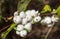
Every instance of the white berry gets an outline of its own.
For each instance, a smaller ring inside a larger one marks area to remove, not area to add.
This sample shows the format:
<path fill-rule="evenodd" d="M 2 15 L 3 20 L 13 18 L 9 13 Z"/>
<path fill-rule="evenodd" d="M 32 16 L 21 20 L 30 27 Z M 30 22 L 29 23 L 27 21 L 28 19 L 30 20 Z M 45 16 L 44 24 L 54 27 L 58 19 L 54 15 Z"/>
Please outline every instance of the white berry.
<path fill-rule="evenodd" d="M 42 17 L 38 16 L 34 18 L 34 22 L 38 22 L 42 19 L 40 18 Z"/>
<path fill-rule="evenodd" d="M 27 19 L 25 17 L 23 20 L 22 18 L 22 23 L 23 25 L 27 23 Z"/>
<path fill-rule="evenodd" d="M 24 13 L 27 13 L 25 14 L 31 16 L 31 10 L 28 10 Z"/>
<path fill-rule="evenodd" d="M 31 21 L 32 19 L 32 17 L 28 15 L 26 17 L 27 21 Z"/>
<path fill-rule="evenodd" d="M 21 23 L 21 18 L 19 16 L 15 16 L 13 19 L 13 20 L 16 24 Z"/>
<path fill-rule="evenodd" d="M 32 28 L 32 24 L 31 23 L 27 23 L 24 27 L 26 29 L 30 32 Z"/>
<path fill-rule="evenodd" d="M 18 11 L 14 12 L 14 16 L 18 16 L 18 12 L 16 12 Z"/>
<path fill-rule="evenodd" d="M 31 16 L 36 16 L 38 14 L 36 14 L 35 10 L 31 10 Z"/>
<path fill-rule="evenodd" d="M 41 23 L 44 24 L 45 24 L 44 18 L 42 21 L 41 19 Z"/>
<path fill-rule="evenodd" d="M 16 34 L 19 35 L 21 33 L 18 31 L 16 31 Z"/>
<path fill-rule="evenodd" d="M 26 30 L 22 30 L 21 32 L 20 30 L 20 35 L 21 37 L 25 37 L 27 35 L 27 31 Z"/>
<path fill-rule="evenodd" d="M 24 26 L 20 24 L 18 25 L 17 26 L 17 31 L 20 31 L 24 29 Z"/>
<path fill-rule="evenodd" d="M 44 21 L 46 24 L 50 24 L 52 21 L 51 22 L 51 17 L 45 17 Z"/>
<path fill-rule="evenodd" d="M 58 22 L 58 18 L 59 19 L 57 16 L 56 18 L 54 14 L 52 17 L 51 17 L 53 22 Z"/>
<path fill-rule="evenodd" d="M 21 18 L 25 18 L 26 14 L 22 11 L 22 13 L 21 11 L 19 15 Z"/>

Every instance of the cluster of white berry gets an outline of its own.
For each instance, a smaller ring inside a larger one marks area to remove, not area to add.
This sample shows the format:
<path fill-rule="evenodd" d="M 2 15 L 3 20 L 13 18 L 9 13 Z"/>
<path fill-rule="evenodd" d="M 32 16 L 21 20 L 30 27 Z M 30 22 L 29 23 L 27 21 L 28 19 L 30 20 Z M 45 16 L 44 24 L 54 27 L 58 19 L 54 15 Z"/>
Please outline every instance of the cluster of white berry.
<path fill-rule="evenodd" d="M 37 22 L 41 22 L 43 25 L 43 23 L 47 25 L 48 27 L 52 27 L 53 26 L 55 22 L 57 22 L 59 18 L 54 15 L 51 17 L 46 16 L 43 20 L 42 17 L 41 17 L 39 12 L 34 10 L 28 10 L 25 12 L 23 11 L 19 13 L 18 12 L 14 12 L 14 18 L 13 19 L 14 23 L 18 24 L 16 28 L 16 34 L 20 35 L 21 37 L 25 37 L 27 34 L 28 31 L 29 33 L 32 29 L 32 24 Z M 53 23 L 52 24 L 52 22 L 53 22 Z"/>
<path fill-rule="evenodd" d="M 33 10 L 29 10 L 25 12 L 23 11 L 18 14 L 18 12 L 14 12 L 14 18 L 13 19 L 14 23 L 18 24 L 16 28 L 16 34 L 20 35 L 22 37 L 26 36 L 28 31 L 29 33 L 32 29 L 32 23 L 35 22 L 39 22 L 41 19 L 40 15 L 39 17 L 40 13 L 39 15 L 38 11 Z"/>
<path fill-rule="evenodd" d="M 54 15 L 50 17 L 48 16 L 46 16 L 43 20 L 42 18 L 41 23 L 46 24 L 48 28 L 49 27 L 53 27 L 53 26 L 57 21 L 58 23 L 59 18 L 55 15 Z"/>

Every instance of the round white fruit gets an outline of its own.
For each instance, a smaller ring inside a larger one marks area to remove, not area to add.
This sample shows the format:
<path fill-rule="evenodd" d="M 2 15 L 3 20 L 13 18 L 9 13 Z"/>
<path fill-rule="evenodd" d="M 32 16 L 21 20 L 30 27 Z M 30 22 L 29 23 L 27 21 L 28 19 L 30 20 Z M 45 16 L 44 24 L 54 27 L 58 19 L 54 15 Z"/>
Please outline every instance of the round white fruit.
<path fill-rule="evenodd" d="M 25 17 L 24 19 L 23 17 L 22 22 L 23 25 L 27 23 L 27 19 Z"/>
<path fill-rule="evenodd" d="M 42 19 L 40 18 L 42 17 L 38 16 L 34 18 L 34 22 L 38 22 Z"/>
<path fill-rule="evenodd" d="M 44 23 L 49 24 L 52 22 L 51 19 L 51 17 L 45 17 L 44 22 Z"/>
<path fill-rule="evenodd" d="M 51 17 L 51 18 L 53 22 L 58 22 L 58 20 L 59 18 L 54 15 Z"/>
<path fill-rule="evenodd" d="M 16 12 L 18 11 L 14 12 L 14 16 L 18 16 L 18 12 Z"/>
<path fill-rule="evenodd" d="M 32 28 L 32 24 L 31 23 L 27 23 L 24 27 L 26 29 L 30 32 Z"/>
<path fill-rule="evenodd" d="M 28 15 L 26 17 L 27 21 L 31 21 L 32 19 L 32 17 Z"/>
<path fill-rule="evenodd" d="M 21 37 L 25 37 L 27 35 L 27 31 L 26 30 L 22 30 L 21 32 L 20 30 L 20 35 Z"/>
<path fill-rule="evenodd" d="M 21 33 L 18 31 L 16 31 L 16 34 L 19 35 Z"/>
<path fill-rule="evenodd" d="M 31 16 L 35 16 L 33 17 L 37 16 L 38 11 L 32 10 L 31 11 Z"/>
<path fill-rule="evenodd" d="M 21 23 L 21 18 L 19 16 L 15 16 L 13 19 L 13 20 L 16 24 Z"/>
<path fill-rule="evenodd" d="M 24 26 L 20 24 L 18 26 L 17 24 L 17 29 L 15 30 L 20 31 L 24 29 Z"/>
<path fill-rule="evenodd" d="M 31 10 L 28 10 L 24 13 L 27 13 L 25 14 L 31 16 Z"/>
<path fill-rule="evenodd" d="M 22 11 L 22 13 L 21 11 L 19 15 L 21 18 L 25 18 L 26 14 Z"/>

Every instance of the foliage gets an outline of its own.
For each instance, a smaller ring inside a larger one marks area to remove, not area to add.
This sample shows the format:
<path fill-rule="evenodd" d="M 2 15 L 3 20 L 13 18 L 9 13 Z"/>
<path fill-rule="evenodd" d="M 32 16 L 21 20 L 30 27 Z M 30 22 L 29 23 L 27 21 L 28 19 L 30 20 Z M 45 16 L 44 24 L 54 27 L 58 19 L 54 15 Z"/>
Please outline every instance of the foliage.
<path fill-rule="evenodd" d="M 57 11 L 56 9 L 57 15 L 60 19 L 60 6 L 58 6 Z"/>
<path fill-rule="evenodd" d="M 21 0 L 20 2 L 19 0 L 18 7 L 18 12 L 23 11 L 27 10 L 26 9 L 26 8 L 31 0 Z"/>
<path fill-rule="evenodd" d="M 49 5 L 45 5 L 41 12 L 41 13 L 50 12 L 51 12 L 51 7 Z"/>

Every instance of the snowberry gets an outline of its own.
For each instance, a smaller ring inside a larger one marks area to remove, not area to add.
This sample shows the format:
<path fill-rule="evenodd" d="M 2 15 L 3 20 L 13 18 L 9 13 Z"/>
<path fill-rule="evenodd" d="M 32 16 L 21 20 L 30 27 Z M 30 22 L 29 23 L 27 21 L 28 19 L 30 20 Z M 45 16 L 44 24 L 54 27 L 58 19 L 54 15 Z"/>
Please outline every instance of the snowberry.
<path fill-rule="evenodd" d="M 13 19 L 13 20 L 16 24 L 21 23 L 21 18 L 19 16 L 15 16 Z"/>
<path fill-rule="evenodd" d="M 16 34 L 19 35 L 21 33 L 18 31 L 16 31 Z"/>
<path fill-rule="evenodd" d="M 40 18 L 42 17 L 38 16 L 34 18 L 34 22 L 38 22 L 42 19 Z"/>
<path fill-rule="evenodd" d="M 44 21 L 46 24 L 50 24 L 52 21 L 51 22 L 51 17 L 47 17 L 49 16 L 45 17 Z"/>
<path fill-rule="evenodd" d="M 27 13 L 25 14 L 31 16 L 31 10 L 28 10 L 24 13 Z"/>
<path fill-rule="evenodd" d="M 25 37 L 27 35 L 27 31 L 26 30 L 22 30 L 21 32 L 20 30 L 20 35 L 21 37 Z"/>
<path fill-rule="evenodd" d="M 39 16 L 41 14 L 37 11 L 35 11 L 35 16 Z"/>
<path fill-rule="evenodd" d="M 25 18 L 26 14 L 22 11 L 22 13 L 21 11 L 19 15 L 21 18 Z"/>
<path fill-rule="evenodd" d="M 54 15 L 51 17 L 51 18 L 53 22 L 58 22 L 58 20 L 59 18 Z"/>
<path fill-rule="evenodd" d="M 23 25 L 27 23 L 27 19 L 25 17 L 24 19 L 23 17 L 22 22 Z"/>
<path fill-rule="evenodd" d="M 19 31 L 20 31 L 24 29 L 24 26 L 20 24 L 18 25 L 17 26 L 16 30 Z"/>
<path fill-rule="evenodd" d="M 27 21 L 31 21 L 32 19 L 32 17 L 28 15 L 26 17 Z"/>
<path fill-rule="evenodd" d="M 26 15 L 33 16 L 37 16 L 38 12 L 39 11 L 32 10 L 28 10 L 27 12 L 26 10 Z"/>
<path fill-rule="evenodd" d="M 38 12 L 39 11 L 31 10 L 31 16 L 36 16 Z"/>
<path fill-rule="evenodd" d="M 18 16 L 18 12 L 16 12 L 18 11 L 14 12 L 14 16 Z"/>
<path fill-rule="evenodd" d="M 24 27 L 26 29 L 30 32 L 32 28 L 32 24 L 31 23 L 27 23 Z"/>
<path fill-rule="evenodd" d="M 36 16 L 39 12 L 37 11 L 35 11 Z"/>
<path fill-rule="evenodd" d="M 44 20 L 44 19 L 40 21 L 42 22 L 40 23 L 45 24 Z"/>
<path fill-rule="evenodd" d="M 40 13 L 38 13 L 37 16 L 40 16 Z"/>
<path fill-rule="evenodd" d="M 35 10 L 31 10 L 31 16 L 34 16 L 35 14 Z"/>

